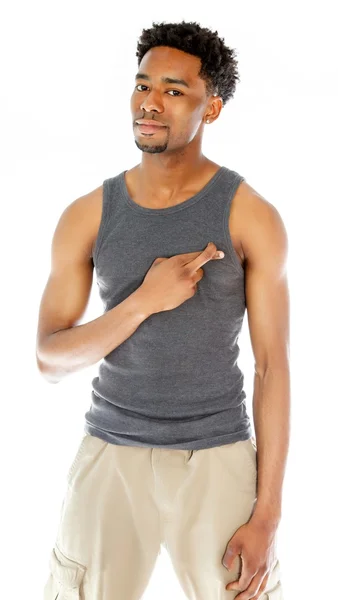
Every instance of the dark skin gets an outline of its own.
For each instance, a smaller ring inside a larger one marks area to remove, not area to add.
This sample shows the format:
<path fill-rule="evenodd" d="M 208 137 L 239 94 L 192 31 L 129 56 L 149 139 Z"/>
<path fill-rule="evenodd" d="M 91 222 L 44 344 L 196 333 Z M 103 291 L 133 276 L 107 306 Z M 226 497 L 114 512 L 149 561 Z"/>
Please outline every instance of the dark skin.
<path fill-rule="evenodd" d="M 203 156 L 201 149 L 204 124 L 208 118 L 211 122 L 217 119 L 222 107 L 221 97 L 207 97 L 205 87 L 205 82 L 197 75 L 200 67 L 200 59 L 172 48 L 158 47 L 152 49 L 143 57 L 137 73 L 146 77 L 136 77 L 134 90 L 130 101 L 135 141 L 142 152 L 142 162 L 126 173 L 126 183 L 135 201 L 153 208 L 173 205 L 196 193 L 213 175 L 220 166 Z M 135 122 L 142 118 L 165 124 L 153 134 L 144 134 L 140 132 Z M 163 76 L 185 80 L 189 88 L 182 84 L 169 84 L 162 81 Z M 166 64 L 165 75 L 162 69 Z"/>
<path fill-rule="evenodd" d="M 226 589 L 237 590 L 236 600 L 257 600 L 264 591 L 276 558 L 275 535 L 281 516 L 282 490 L 289 440 L 290 389 L 289 364 L 289 300 L 286 267 L 288 245 L 285 227 L 277 209 L 246 182 L 241 182 L 232 201 L 229 219 L 229 227 L 232 244 L 244 268 L 247 312 L 250 335 L 255 362 L 253 412 L 257 451 L 257 499 L 250 520 L 238 529 L 228 542 L 222 560 L 231 570 L 237 554 L 241 556 L 242 568 L 239 580 L 227 584 Z M 209 118 L 211 127 L 219 117 L 222 107 L 221 97 L 206 94 L 205 80 L 199 77 L 200 59 L 173 48 L 155 47 L 144 56 L 138 70 L 148 78 L 137 78 L 131 98 L 132 125 L 136 144 L 142 151 L 142 162 L 126 172 L 126 183 L 130 197 L 136 202 L 150 208 L 163 208 L 177 204 L 194 195 L 205 185 L 221 166 L 202 155 L 201 146 L 205 123 Z M 44 292 L 39 315 L 38 339 L 39 344 L 48 334 L 77 325 L 84 315 L 92 288 L 93 268 L 92 251 L 98 232 L 102 211 L 102 185 L 73 202 L 63 213 L 53 238 L 52 271 Z M 134 122 L 143 117 L 164 123 L 166 127 L 150 135 L 141 134 Z M 185 80 L 188 85 L 164 82 L 163 77 Z"/>
<path fill-rule="evenodd" d="M 229 225 L 232 242 L 245 271 L 246 300 L 251 341 L 255 359 L 255 371 L 253 411 L 257 448 L 257 500 L 250 520 L 237 530 L 227 545 L 222 561 L 225 566 L 231 569 L 236 555 L 240 555 L 242 567 L 240 578 L 226 585 L 226 589 L 238 591 L 237 600 L 257 600 L 266 588 L 269 575 L 276 561 L 275 535 L 281 516 L 281 495 L 289 443 L 290 392 L 289 357 L 289 297 L 286 270 L 288 243 L 285 227 L 277 209 L 245 182 L 241 182 L 232 203 Z M 147 52 L 140 63 L 131 100 L 131 109 L 135 142 L 142 153 L 142 162 L 128 171 L 125 178 L 129 194 L 136 203 L 151 208 L 163 208 L 177 204 L 197 193 L 221 166 L 203 156 L 201 149 L 203 133 L 207 118 L 213 124 L 222 110 L 222 98 L 207 94 L 204 80 L 199 77 L 200 59 L 174 48 L 156 47 Z M 134 122 L 142 117 L 167 125 L 152 134 L 142 135 Z M 164 82 L 163 78 L 183 79 L 188 85 Z"/>

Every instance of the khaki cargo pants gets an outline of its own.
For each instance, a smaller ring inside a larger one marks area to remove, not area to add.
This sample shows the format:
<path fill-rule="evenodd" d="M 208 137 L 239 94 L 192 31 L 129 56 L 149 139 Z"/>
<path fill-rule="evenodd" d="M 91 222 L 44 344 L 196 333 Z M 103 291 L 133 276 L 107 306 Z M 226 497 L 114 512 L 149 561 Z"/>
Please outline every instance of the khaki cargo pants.
<path fill-rule="evenodd" d="M 239 578 L 241 560 L 238 555 L 230 572 L 221 564 L 227 543 L 238 528 L 250 518 L 256 497 L 256 447 L 254 438 L 206 449 L 194 450 L 125 446 L 111 444 L 86 433 L 81 440 L 67 477 L 67 490 L 62 504 L 59 528 L 49 561 L 50 573 L 44 588 L 44 600 L 141 600 L 149 581 L 162 545 L 167 549 L 180 585 L 188 600 L 233 600 L 240 592 L 236 590 L 225 590 L 225 584 Z M 284 600 L 278 559 L 267 580 L 267 588 L 259 600 Z"/>

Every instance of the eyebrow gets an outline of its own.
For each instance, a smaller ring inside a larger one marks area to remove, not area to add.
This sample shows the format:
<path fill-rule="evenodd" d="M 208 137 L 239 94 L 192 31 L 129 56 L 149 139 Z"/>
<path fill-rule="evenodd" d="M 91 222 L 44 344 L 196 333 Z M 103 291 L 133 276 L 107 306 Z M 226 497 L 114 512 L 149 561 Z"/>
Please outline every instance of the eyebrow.
<path fill-rule="evenodd" d="M 162 77 L 161 80 L 165 83 L 169 83 L 182 85 L 188 87 L 186 88 L 190 88 L 189 84 L 183 79 L 172 78 L 168 77 Z M 140 73 L 136 73 L 135 80 L 139 79 L 143 79 L 148 81 L 151 79 L 150 78 L 147 74 L 138 72 Z"/>

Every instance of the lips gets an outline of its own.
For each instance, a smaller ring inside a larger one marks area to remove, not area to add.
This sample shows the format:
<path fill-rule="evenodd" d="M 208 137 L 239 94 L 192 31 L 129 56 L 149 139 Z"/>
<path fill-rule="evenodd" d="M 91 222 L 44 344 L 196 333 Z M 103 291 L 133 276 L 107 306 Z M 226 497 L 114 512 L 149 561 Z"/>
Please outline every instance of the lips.
<path fill-rule="evenodd" d="M 137 125 L 157 127 L 164 127 L 165 125 L 161 123 L 154 121 L 155 120 L 139 119 L 141 120 L 137 120 L 136 123 Z"/>
<path fill-rule="evenodd" d="M 164 126 L 155 125 L 137 124 L 138 128 L 141 133 L 155 133 L 164 128 Z"/>

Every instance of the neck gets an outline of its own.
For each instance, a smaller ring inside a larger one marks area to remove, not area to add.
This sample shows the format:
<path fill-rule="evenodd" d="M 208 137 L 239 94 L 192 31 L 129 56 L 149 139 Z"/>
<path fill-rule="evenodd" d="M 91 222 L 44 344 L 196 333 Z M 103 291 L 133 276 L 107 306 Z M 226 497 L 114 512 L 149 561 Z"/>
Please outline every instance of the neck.
<path fill-rule="evenodd" d="M 212 161 L 210 161 L 202 154 L 193 161 L 183 161 L 177 157 L 175 158 L 154 156 L 144 153 L 142 158 L 142 162 L 137 166 L 138 181 L 141 188 L 149 194 L 153 190 L 158 194 L 160 190 L 162 195 L 168 197 L 173 196 L 177 193 L 188 183 L 195 180 Z"/>

